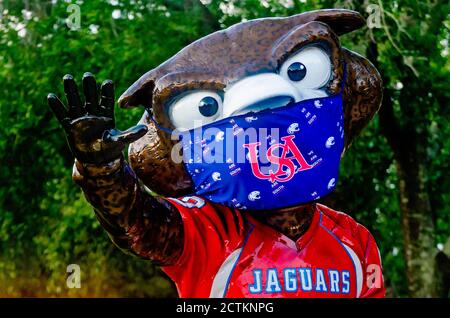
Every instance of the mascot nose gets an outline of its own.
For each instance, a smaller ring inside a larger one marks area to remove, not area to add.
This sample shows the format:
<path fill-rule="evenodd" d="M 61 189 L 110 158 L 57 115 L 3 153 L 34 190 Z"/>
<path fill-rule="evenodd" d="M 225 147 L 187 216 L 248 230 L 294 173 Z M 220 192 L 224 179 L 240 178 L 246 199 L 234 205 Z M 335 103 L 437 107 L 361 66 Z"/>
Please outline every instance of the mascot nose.
<path fill-rule="evenodd" d="M 235 83 L 225 91 L 223 109 L 223 117 L 228 117 L 232 115 L 237 115 L 244 114 L 251 111 L 258 111 L 269 108 L 281 107 L 293 102 L 301 100 L 300 92 L 288 81 L 279 75 L 274 73 L 264 73 L 245 78 Z"/>

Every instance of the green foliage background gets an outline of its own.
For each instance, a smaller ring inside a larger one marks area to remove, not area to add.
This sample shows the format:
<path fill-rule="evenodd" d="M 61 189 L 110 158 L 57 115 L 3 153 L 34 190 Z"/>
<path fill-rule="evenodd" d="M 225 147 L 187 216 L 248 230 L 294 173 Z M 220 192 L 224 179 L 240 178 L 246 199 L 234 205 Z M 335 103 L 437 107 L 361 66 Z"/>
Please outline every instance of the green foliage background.
<path fill-rule="evenodd" d="M 158 297 L 177 296 L 173 286 L 150 262 L 124 255 L 111 244 L 106 234 L 100 227 L 80 190 L 71 180 L 72 158 L 65 141 L 63 133 L 47 107 L 45 97 L 49 91 L 63 96 L 61 79 L 67 72 L 79 79 L 86 70 L 94 73 L 99 81 L 110 78 L 115 81 L 117 94 L 121 93 L 143 73 L 162 62 L 187 44 L 219 27 L 225 27 L 242 20 L 268 16 L 283 16 L 313 9 L 340 7 L 357 9 L 363 13 L 369 3 L 354 1 L 256 1 L 201 1 L 205 6 L 197 5 L 192 1 L 135 0 L 83 1 L 0 1 L 0 89 L 0 288 L 0 296 L 143 296 Z M 450 142 L 448 99 L 449 92 L 448 27 L 448 6 L 434 1 L 418 3 L 414 1 L 372 1 L 387 11 L 385 25 L 391 33 L 391 39 L 384 29 L 362 30 L 342 37 L 343 45 L 365 55 L 369 36 L 374 37 L 380 49 L 379 62 L 391 80 L 388 85 L 398 92 L 412 84 L 415 89 L 435 94 L 436 98 L 423 101 L 423 107 L 415 110 L 418 128 L 430 130 L 427 183 L 434 214 L 436 243 L 443 245 L 450 235 L 450 199 L 448 178 Z M 380 131 L 376 117 L 343 159 L 339 188 L 332 199 L 333 207 L 347 212 L 371 230 L 380 247 L 389 296 L 398 297 L 407 295 L 396 168 L 392 152 Z M 82 285 L 80 289 L 67 289 L 66 284 L 66 266 L 73 263 L 80 264 L 82 272 Z M 404 76 L 393 61 L 407 54 L 406 62 L 418 72 L 417 82 L 399 84 Z M 447 11 L 447 17 L 437 34 L 429 34 L 423 29 L 435 10 Z M 142 109 L 117 111 L 117 124 L 123 129 L 134 124 L 140 117 Z M 75 31 L 67 28 L 66 19 L 70 14 L 67 10 L 69 3 L 80 4 L 81 28 Z M 120 17 L 112 18 L 114 10 L 120 10 Z M 398 94 L 394 103 L 399 107 Z"/>

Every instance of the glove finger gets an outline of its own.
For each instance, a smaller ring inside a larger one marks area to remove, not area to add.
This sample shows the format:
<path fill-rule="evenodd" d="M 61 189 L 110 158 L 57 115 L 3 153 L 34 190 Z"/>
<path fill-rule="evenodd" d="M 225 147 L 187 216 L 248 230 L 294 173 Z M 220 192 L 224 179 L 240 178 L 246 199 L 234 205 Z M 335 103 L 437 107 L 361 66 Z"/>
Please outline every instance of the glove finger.
<path fill-rule="evenodd" d="M 100 89 L 101 93 L 100 108 L 103 116 L 113 118 L 114 120 L 114 86 L 113 81 L 109 80 L 105 80 L 102 84 Z"/>
<path fill-rule="evenodd" d="M 85 97 L 85 99 L 86 111 L 90 114 L 95 116 L 98 112 L 98 98 L 97 87 L 96 83 L 95 78 L 91 73 L 88 72 L 83 75 L 83 89 Z"/>
<path fill-rule="evenodd" d="M 52 93 L 49 93 L 47 97 L 47 102 L 50 108 L 53 112 L 58 121 L 64 126 L 65 126 L 68 119 L 68 113 L 64 105 L 56 95 Z"/>
<path fill-rule="evenodd" d="M 146 134 L 148 129 L 147 126 L 143 125 L 137 125 L 135 126 L 130 128 L 123 132 L 116 129 L 112 129 L 108 131 L 107 132 L 103 139 L 107 141 L 114 142 L 120 142 L 124 144 L 128 144 L 133 142 L 137 140 Z"/>
<path fill-rule="evenodd" d="M 74 79 L 71 74 L 66 74 L 63 78 L 64 90 L 68 104 L 69 108 L 69 114 L 71 118 L 76 118 L 83 115 L 84 112 L 81 100 L 79 95 L 78 88 Z"/>

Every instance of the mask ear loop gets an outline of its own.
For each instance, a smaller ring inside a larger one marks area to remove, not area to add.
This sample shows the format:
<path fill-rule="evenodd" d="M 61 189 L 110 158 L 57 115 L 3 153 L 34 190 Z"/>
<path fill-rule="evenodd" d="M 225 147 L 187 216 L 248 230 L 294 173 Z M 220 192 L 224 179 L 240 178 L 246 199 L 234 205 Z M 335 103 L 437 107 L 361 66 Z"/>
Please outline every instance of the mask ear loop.
<path fill-rule="evenodd" d="M 165 132 L 169 134 L 172 134 L 173 132 L 173 130 L 167 128 L 159 125 L 156 121 L 154 117 L 153 112 L 151 108 L 145 108 L 148 113 L 150 118 L 155 125 L 158 129 Z"/>

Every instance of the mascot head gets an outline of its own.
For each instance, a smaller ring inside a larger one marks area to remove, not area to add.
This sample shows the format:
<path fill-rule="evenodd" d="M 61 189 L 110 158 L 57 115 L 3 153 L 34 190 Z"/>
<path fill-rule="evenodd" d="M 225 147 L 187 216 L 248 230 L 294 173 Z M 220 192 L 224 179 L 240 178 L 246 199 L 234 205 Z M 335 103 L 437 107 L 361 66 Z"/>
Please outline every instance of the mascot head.
<path fill-rule="evenodd" d="M 136 81 L 119 99 L 120 106 L 128 108 L 140 105 L 147 109 L 140 121 L 150 129 L 144 137 L 129 146 L 129 159 L 134 170 L 147 187 L 164 196 L 176 196 L 190 194 L 201 195 L 216 202 L 239 208 L 259 210 L 285 207 L 314 201 L 333 190 L 336 184 L 339 159 L 354 139 L 373 117 L 379 108 L 382 95 L 382 85 L 379 73 L 367 59 L 342 47 L 339 41 L 339 36 L 362 27 L 365 21 L 359 13 L 347 10 L 332 9 L 308 12 L 285 18 L 265 18 L 240 23 L 197 40 L 157 67 L 149 71 Z M 212 143 L 222 143 L 228 147 L 232 140 L 238 152 L 243 151 L 245 162 L 237 163 Z M 207 162 L 194 156 L 196 145 L 202 155 L 216 148 L 214 155 L 221 162 Z M 186 160 L 179 162 L 173 160 L 173 148 L 183 140 L 180 150 Z M 256 139 L 246 137 L 236 142 L 237 137 L 255 127 Z M 214 131 L 207 136 L 195 134 L 198 129 Z M 175 130 L 182 138 L 173 138 L 169 132 Z M 269 129 L 277 129 L 276 135 Z"/>

